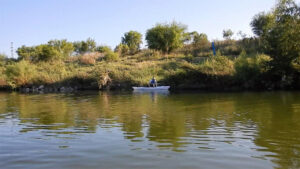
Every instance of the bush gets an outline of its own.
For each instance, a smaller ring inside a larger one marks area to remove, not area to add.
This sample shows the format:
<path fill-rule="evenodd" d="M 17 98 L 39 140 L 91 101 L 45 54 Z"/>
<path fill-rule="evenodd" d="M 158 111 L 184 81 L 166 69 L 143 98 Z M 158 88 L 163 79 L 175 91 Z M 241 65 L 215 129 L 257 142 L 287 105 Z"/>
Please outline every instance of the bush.
<path fill-rule="evenodd" d="M 72 75 L 76 73 L 77 72 L 73 69 L 68 70 L 68 66 L 63 62 L 59 61 L 55 62 L 48 63 L 44 62 L 39 63 L 36 68 L 37 74 L 36 72 L 37 76 L 34 78 L 34 82 L 40 84 L 52 84 L 60 82 L 67 79 L 68 78 Z"/>
<path fill-rule="evenodd" d="M 244 53 L 243 51 L 242 53 L 235 61 L 234 65 L 236 73 L 235 74 L 236 78 L 241 81 L 245 82 L 249 81 L 253 81 L 258 80 L 259 76 L 263 73 L 268 72 L 267 63 L 271 61 L 271 59 L 269 56 L 261 54 L 253 56 L 246 55 L 245 51 Z"/>
<path fill-rule="evenodd" d="M 5 66 L 7 60 L 7 56 L 5 54 L 1 54 L 0 52 L 0 65 L 1 67 Z M 0 73 L 1 73 L 1 72 L 0 71 Z"/>
<path fill-rule="evenodd" d="M 0 52 L 0 62 L 6 61 L 4 60 L 8 57 L 4 54 L 1 54 Z"/>
<path fill-rule="evenodd" d="M 214 75 L 232 75 L 234 72 L 234 65 L 233 61 L 228 58 L 229 57 L 217 55 L 210 58 L 203 62 L 200 66 L 200 71 L 207 74 Z"/>
<path fill-rule="evenodd" d="M 161 53 L 159 51 L 151 50 L 144 50 L 138 54 L 138 59 L 137 57 L 138 61 L 140 61 L 152 60 L 159 59 L 161 57 Z"/>
<path fill-rule="evenodd" d="M 90 52 L 94 52 L 96 47 L 96 43 L 95 40 L 94 40 L 90 38 L 89 38 L 85 41 L 81 41 L 73 42 L 74 50 L 77 54 L 82 54 Z"/>
<path fill-rule="evenodd" d="M 186 26 L 174 22 L 170 24 L 158 24 L 154 27 L 148 30 L 147 31 L 146 35 L 146 39 L 149 49 L 161 50 L 161 51 L 165 53 L 169 53 L 174 50 L 182 46 L 185 39 L 185 34 Z"/>
<path fill-rule="evenodd" d="M 19 47 L 16 52 L 17 52 L 18 55 L 20 60 L 32 60 L 37 57 L 37 54 L 36 47 L 28 47 L 24 45 L 20 47 Z"/>
<path fill-rule="evenodd" d="M 92 52 L 94 53 L 87 53 L 79 57 L 79 59 L 80 63 L 84 64 L 91 65 L 95 64 L 97 59 L 102 58 L 103 58 L 103 54 L 96 52 Z"/>
<path fill-rule="evenodd" d="M 112 61 L 117 61 L 119 59 L 119 55 L 117 53 L 111 52 L 109 52 L 105 54 L 104 59 L 104 60 L 109 62 Z"/>
<path fill-rule="evenodd" d="M 108 46 L 98 46 L 96 49 L 97 52 L 104 53 L 112 52 L 112 49 Z"/>
<path fill-rule="evenodd" d="M 65 40 L 52 40 L 47 43 L 49 44 L 42 44 L 37 46 L 29 47 L 23 46 L 17 49 L 17 52 L 19 56 L 19 60 L 38 61 L 53 61 L 61 59 L 66 59 L 70 56 L 74 49 L 72 43 L 68 42 Z"/>
<path fill-rule="evenodd" d="M 7 85 L 6 80 L 5 73 L 6 69 L 4 61 L 5 61 L 5 55 L 1 55 L 0 53 L 0 87 L 3 87 Z"/>
<path fill-rule="evenodd" d="M 115 51 L 116 52 L 120 55 L 123 56 L 129 53 L 129 49 L 128 45 L 124 44 L 120 43 L 122 44 L 118 44 L 120 45 L 116 46 Z"/>
<path fill-rule="evenodd" d="M 23 85 L 31 84 L 33 79 L 36 74 L 36 70 L 34 65 L 29 63 L 29 62 L 24 60 L 19 62 L 18 62 L 11 65 L 7 66 L 5 73 L 7 78 L 7 82 L 10 87 L 14 88 L 19 87 Z"/>
<path fill-rule="evenodd" d="M 74 50 L 74 48 L 73 43 L 69 42 L 65 39 L 61 40 L 52 40 L 48 41 L 48 46 L 50 46 L 54 47 L 55 51 L 56 49 L 59 55 L 59 58 L 64 59 L 66 59 L 70 57 Z"/>

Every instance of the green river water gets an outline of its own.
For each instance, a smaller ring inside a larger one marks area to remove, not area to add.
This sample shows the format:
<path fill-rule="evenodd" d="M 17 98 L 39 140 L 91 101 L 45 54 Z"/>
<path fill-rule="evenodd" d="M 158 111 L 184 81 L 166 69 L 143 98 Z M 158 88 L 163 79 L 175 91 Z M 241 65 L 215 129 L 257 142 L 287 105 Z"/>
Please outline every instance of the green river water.
<path fill-rule="evenodd" d="M 0 169 L 20 168 L 33 169 L 41 168 L 92 169 L 96 168 L 111 169 L 216 169 L 237 169 L 300 168 L 300 92 L 224 93 L 201 93 L 197 92 L 173 93 L 149 93 L 79 92 L 81 93 L 57 94 L 36 94 L 0 93 Z"/>

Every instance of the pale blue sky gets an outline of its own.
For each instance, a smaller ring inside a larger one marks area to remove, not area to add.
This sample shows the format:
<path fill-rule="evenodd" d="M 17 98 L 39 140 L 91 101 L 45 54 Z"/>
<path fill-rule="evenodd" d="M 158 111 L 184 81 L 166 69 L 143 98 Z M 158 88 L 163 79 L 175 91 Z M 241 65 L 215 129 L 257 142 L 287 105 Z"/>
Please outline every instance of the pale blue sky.
<path fill-rule="evenodd" d="M 222 30 L 230 28 L 235 32 L 240 30 L 250 35 L 252 34 L 249 24 L 253 16 L 259 12 L 269 10 L 275 5 L 275 0 L 171 0 L 0 0 L 0 53 L 4 53 L 10 56 L 10 42 L 14 42 L 15 49 L 23 45 L 29 46 L 44 43 L 52 39 L 67 39 L 70 41 L 84 40 L 90 37 L 96 40 L 97 44 L 103 44 L 108 45 L 114 48 L 120 42 L 122 34 L 130 30 L 135 30 L 145 34 L 146 30 L 159 22 L 169 22 L 174 20 L 186 24 L 189 31 L 195 31 L 207 33 L 210 39 L 222 39 Z"/>

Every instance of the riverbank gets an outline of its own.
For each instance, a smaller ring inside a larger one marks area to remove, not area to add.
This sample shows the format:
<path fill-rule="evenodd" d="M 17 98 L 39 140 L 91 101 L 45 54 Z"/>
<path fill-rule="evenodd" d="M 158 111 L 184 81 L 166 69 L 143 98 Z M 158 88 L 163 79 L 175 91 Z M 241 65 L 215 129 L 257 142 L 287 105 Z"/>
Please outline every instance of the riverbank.
<path fill-rule="evenodd" d="M 280 80 L 274 79 L 273 77 L 264 65 L 270 61 L 270 57 L 262 54 L 252 55 L 241 54 L 237 56 L 224 56 L 220 55 L 205 57 L 193 57 L 178 53 L 163 55 L 151 50 L 145 50 L 134 55 L 123 56 L 114 61 L 108 61 L 101 59 L 102 53 L 91 53 L 90 55 L 96 56 L 95 61 L 88 64 L 83 62 L 80 57 L 73 57 L 68 60 L 51 62 L 45 62 L 33 63 L 26 61 L 21 61 L 13 63 L 7 63 L 3 68 L 1 90 L 14 90 L 24 92 L 69 92 L 81 90 L 132 90 L 132 86 L 147 86 L 149 80 L 155 75 L 160 85 L 170 85 L 172 91 L 181 90 L 197 90 L 218 91 L 271 90 L 288 90 L 299 89 L 299 76 L 294 75 L 285 77 Z"/>
<path fill-rule="evenodd" d="M 85 41 L 78 41 L 70 42 L 65 39 L 59 40 L 55 39 L 35 46 L 22 46 L 17 49 L 18 59 L 12 59 L 0 54 L 0 88 L 8 90 L 31 91 L 62 91 L 85 90 L 129 90 L 134 86 L 147 86 L 150 79 L 155 76 L 160 85 L 170 85 L 172 90 L 216 90 L 220 91 L 235 90 L 294 90 L 300 88 L 300 50 L 299 46 L 300 32 L 294 30 L 300 30 L 299 7 L 294 1 L 278 1 L 273 10 L 266 13 L 260 13 L 254 16 L 250 24 L 255 36 L 251 37 L 239 32 L 240 39 L 235 39 L 233 30 L 223 30 L 223 40 L 217 40 L 209 41 L 208 35 L 196 31 L 188 32 L 187 26 L 176 22 L 155 25 L 147 30 L 144 36 L 147 48 L 141 49 L 143 35 L 136 31 L 125 32 L 120 43 L 113 49 L 102 45 L 98 46 L 95 40 L 89 38 Z"/>

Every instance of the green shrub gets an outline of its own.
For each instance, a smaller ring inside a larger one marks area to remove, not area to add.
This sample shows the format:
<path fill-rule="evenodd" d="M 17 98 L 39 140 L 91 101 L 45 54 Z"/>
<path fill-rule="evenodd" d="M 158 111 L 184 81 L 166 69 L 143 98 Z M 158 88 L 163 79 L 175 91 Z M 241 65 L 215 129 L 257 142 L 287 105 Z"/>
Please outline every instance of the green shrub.
<path fill-rule="evenodd" d="M 27 61 L 23 60 L 23 61 L 18 62 L 11 65 L 7 66 L 5 73 L 7 78 L 7 82 L 10 87 L 14 88 L 19 87 L 23 85 L 31 84 L 34 77 L 35 77 L 36 73 L 36 69 L 35 65 L 31 64 Z"/>
<path fill-rule="evenodd" d="M 63 62 L 58 61 L 56 62 L 47 63 L 43 62 L 39 63 L 36 69 L 37 71 L 37 75 L 34 80 L 35 83 L 44 84 L 51 84 L 60 82 L 70 77 L 72 75 L 69 75 L 75 73 L 75 71 L 73 70 L 67 70 L 67 67 L 65 63 Z"/>
<path fill-rule="evenodd" d="M 200 71 L 207 74 L 216 75 L 232 75 L 234 72 L 234 65 L 233 61 L 228 58 L 229 57 L 224 56 L 220 56 L 216 55 L 218 56 L 214 56 L 210 58 L 209 58 L 200 65 Z"/>
<path fill-rule="evenodd" d="M 109 52 L 105 54 L 104 59 L 104 60 L 109 62 L 112 61 L 117 61 L 119 59 L 119 55 L 117 53 L 111 52 Z"/>
<path fill-rule="evenodd" d="M 186 26 L 175 22 L 168 24 L 158 24 L 154 27 L 150 29 L 147 30 L 146 35 L 146 39 L 149 49 L 152 49 L 159 50 L 165 53 L 169 53 L 174 50 L 181 47 L 183 45 L 185 38 L 186 32 L 185 34 Z"/>
<path fill-rule="evenodd" d="M 85 41 L 81 41 L 73 42 L 74 50 L 77 54 L 82 54 L 90 52 L 94 52 L 96 47 L 96 43 L 94 39 L 89 38 Z"/>
<path fill-rule="evenodd" d="M 7 85 L 6 81 L 5 70 L 6 72 L 5 61 L 5 55 L 1 55 L 0 53 L 0 87 L 3 87 Z"/>
<path fill-rule="evenodd" d="M 143 50 L 143 51 L 139 53 L 137 58 L 139 62 L 140 61 L 155 60 L 159 59 L 161 57 L 161 53 L 159 51 L 151 50 Z"/>
<path fill-rule="evenodd" d="M 128 45 L 124 44 L 120 43 L 122 44 L 119 44 L 115 49 L 115 53 L 116 51 L 119 55 L 123 56 L 128 54 L 130 49 L 129 49 Z"/>
<path fill-rule="evenodd" d="M 271 59 L 269 56 L 261 54 L 252 56 L 246 55 L 245 51 L 244 53 L 243 51 L 242 54 L 236 59 L 234 64 L 235 70 L 235 75 L 238 80 L 243 81 L 257 80 L 257 79 L 262 73 L 267 72 L 268 68 L 267 67 L 267 63 L 271 61 Z"/>
<path fill-rule="evenodd" d="M 0 52 L 0 62 L 6 61 L 4 60 L 8 57 L 4 54 L 1 54 Z"/>
<path fill-rule="evenodd" d="M 96 49 L 97 52 L 104 53 L 112 52 L 112 49 L 108 46 L 98 46 Z"/>

